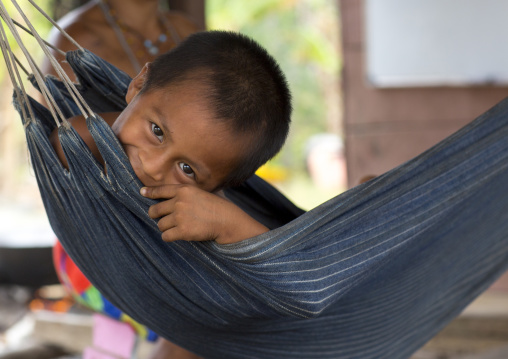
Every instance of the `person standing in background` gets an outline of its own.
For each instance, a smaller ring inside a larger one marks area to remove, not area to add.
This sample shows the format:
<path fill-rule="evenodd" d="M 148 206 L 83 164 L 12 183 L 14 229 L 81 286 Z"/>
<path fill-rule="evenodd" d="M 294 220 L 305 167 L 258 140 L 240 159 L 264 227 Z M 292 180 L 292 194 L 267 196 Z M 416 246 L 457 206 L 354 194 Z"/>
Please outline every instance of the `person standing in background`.
<path fill-rule="evenodd" d="M 186 37 L 198 30 L 197 26 L 181 13 L 170 11 L 165 11 L 160 8 L 158 0 L 92 0 L 64 16 L 58 23 L 63 29 L 83 47 L 90 50 L 97 55 L 133 77 L 139 72 L 145 63 L 153 61 L 159 55 L 170 50 Z M 49 42 L 63 51 L 76 50 L 75 45 L 62 35 L 58 29 L 54 28 L 49 35 Z M 42 66 L 42 71 L 46 74 L 56 74 L 49 61 L 45 60 Z M 75 76 L 69 66 L 65 61 L 62 65 L 67 74 L 74 80 Z M 65 60 L 62 55 L 55 52 L 54 54 L 59 61 Z"/>

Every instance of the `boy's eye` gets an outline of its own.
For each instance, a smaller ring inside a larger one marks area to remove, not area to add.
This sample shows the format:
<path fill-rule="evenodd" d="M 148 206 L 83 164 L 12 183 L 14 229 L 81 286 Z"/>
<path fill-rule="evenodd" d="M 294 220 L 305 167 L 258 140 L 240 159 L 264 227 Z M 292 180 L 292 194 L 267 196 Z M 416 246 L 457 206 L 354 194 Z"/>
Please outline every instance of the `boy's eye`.
<path fill-rule="evenodd" d="M 190 177 L 194 177 L 195 175 L 193 170 L 192 167 L 185 163 L 181 162 L 179 164 L 180 169 L 188 176 Z"/>
<path fill-rule="evenodd" d="M 164 133 L 160 127 L 154 123 L 152 123 L 151 126 L 152 132 L 156 135 L 160 142 L 161 141 L 162 143 Z"/>

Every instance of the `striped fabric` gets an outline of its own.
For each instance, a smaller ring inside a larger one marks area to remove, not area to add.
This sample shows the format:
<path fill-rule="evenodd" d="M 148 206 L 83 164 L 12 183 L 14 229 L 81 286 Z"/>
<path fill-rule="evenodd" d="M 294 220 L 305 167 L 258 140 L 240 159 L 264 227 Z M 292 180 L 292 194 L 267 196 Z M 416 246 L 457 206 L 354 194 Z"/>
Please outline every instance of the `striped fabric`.
<path fill-rule="evenodd" d="M 28 146 L 50 222 L 65 249 L 87 277 L 109 301 L 133 318 L 169 340 L 207 358 L 406 358 L 428 340 L 508 268 L 508 102 L 504 101 L 463 129 L 414 159 L 365 184 L 356 187 L 304 214 L 294 211 L 284 197 L 258 179 L 248 182 L 249 191 L 240 190 L 230 196 L 235 202 L 266 218 L 272 217 L 266 213 L 281 213 L 280 226 L 260 236 L 232 245 L 219 245 L 213 242 L 162 242 L 155 222 L 147 216 L 147 208 L 155 202 L 139 195 L 139 183 L 120 144 L 106 123 L 99 118 L 87 119 L 89 128 L 107 164 L 107 176 L 73 129 L 59 128 L 60 138 L 70 165 L 69 172 L 62 168 L 47 138 L 53 127 L 46 109 L 31 100 L 37 119 L 26 126 Z M 128 78 L 88 52 L 74 52 L 67 59 L 80 78 L 82 92 L 96 112 L 121 109 Z M 64 89 L 56 80 L 48 79 L 49 84 L 69 116 L 75 110 Z M 258 197 L 254 205 L 248 199 Z M 22 107 L 22 99 L 14 99 Z"/>
<path fill-rule="evenodd" d="M 61 244 L 57 241 L 53 249 L 53 256 L 55 268 L 60 281 L 66 289 L 72 296 L 76 302 L 95 311 L 122 322 L 127 323 L 131 326 L 139 337 L 148 341 L 155 341 L 158 337 L 155 333 L 148 328 L 138 323 L 117 308 L 95 288 L 79 269 L 76 265 L 64 250 Z"/>

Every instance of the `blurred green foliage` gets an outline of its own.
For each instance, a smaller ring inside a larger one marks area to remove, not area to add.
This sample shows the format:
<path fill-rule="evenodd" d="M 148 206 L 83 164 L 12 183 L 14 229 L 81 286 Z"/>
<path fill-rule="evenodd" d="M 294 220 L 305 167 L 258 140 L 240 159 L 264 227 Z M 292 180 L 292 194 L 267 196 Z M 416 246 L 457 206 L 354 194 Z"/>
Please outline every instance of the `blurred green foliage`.
<path fill-rule="evenodd" d="M 304 171 L 304 150 L 307 139 L 314 134 L 327 131 L 327 106 L 324 93 L 327 89 L 323 79 L 333 77 L 338 81 L 341 64 L 338 48 L 339 31 L 337 2 L 330 0 L 259 0 L 253 1 L 207 0 L 205 5 L 208 29 L 223 29 L 241 32 L 253 38 L 263 46 L 276 58 L 287 77 L 293 96 L 293 125 L 288 141 L 284 149 L 275 160 L 276 164 L 281 165 L 293 171 Z"/>

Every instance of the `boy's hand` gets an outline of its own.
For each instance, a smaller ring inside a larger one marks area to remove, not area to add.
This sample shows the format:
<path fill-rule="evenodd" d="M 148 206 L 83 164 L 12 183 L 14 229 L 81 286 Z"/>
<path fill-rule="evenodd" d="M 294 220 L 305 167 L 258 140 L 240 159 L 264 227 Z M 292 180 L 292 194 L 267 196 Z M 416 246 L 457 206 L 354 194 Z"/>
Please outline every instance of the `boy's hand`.
<path fill-rule="evenodd" d="M 143 196 L 154 199 L 168 199 L 150 207 L 148 214 L 153 219 L 160 218 L 158 226 L 162 233 L 162 239 L 168 242 L 178 240 L 197 241 L 214 240 L 221 244 L 234 243 L 266 232 L 268 229 L 248 215 L 235 205 L 227 200 L 216 195 L 202 190 L 194 186 L 184 185 L 164 185 L 155 187 L 143 187 L 140 192 Z"/>

